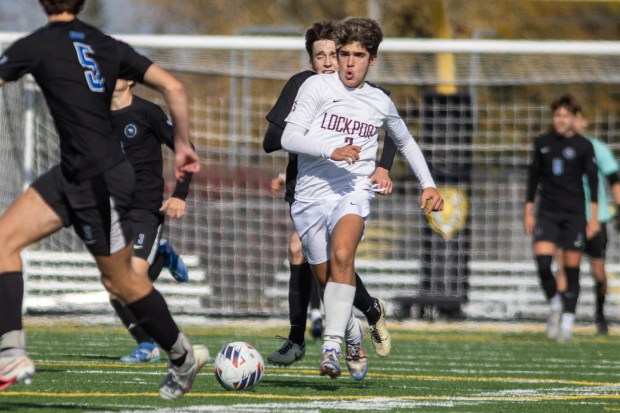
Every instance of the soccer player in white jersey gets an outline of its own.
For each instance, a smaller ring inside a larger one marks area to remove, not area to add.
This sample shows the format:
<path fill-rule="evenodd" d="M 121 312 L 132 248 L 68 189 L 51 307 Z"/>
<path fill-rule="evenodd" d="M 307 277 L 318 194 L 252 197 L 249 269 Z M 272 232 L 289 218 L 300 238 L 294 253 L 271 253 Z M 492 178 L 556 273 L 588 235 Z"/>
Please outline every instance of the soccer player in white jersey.
<path fill-rule="evenodd" d="M 335 35 L 339 68 L 338 73 L 313 76 L 304 82 L 299 91 L 282 138 L 282 145 L 285 150 L 298 154 L 298 176 L 294 202 L 291 211 L 294 224 L 300 236 L 304 253 L 320 285 L 324 286 L 324 301 L 326 324 L 320 373 L 335 379 L 340 375 L 340 351 L 345 332 L 353 324 L 352 305 L 355 292 L 354 260 L 357 247 L 362 238 L 365 224 L 370 212 L 370 202 L 374 197 L 370 177 L 374 173 L 379 128 L 385 127 L 422 186 L 421 207 L 427 213 L 443 210 L 443 200 L 436 188 L 422 153 L 399 115 L 392 100 L 378 89 L 368 86 L 365 81 L 369 68 L 376 63 L 378 47 L 383 37 L 380 27 L 374 20 L 365 18 L 349 18 L 337 24 Z"/>

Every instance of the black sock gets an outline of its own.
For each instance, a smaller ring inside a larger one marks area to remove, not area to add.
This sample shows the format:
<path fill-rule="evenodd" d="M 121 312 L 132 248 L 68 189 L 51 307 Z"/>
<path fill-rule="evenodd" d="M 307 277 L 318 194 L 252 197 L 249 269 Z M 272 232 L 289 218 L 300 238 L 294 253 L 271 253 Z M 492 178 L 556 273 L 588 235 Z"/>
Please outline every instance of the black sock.
<path fill-rule="evenodd" d="M 580 289 L 579 277 L 580 269 L 579 267 L 565 267 L 564 269 L 566 276 L 567 287 L 565 292 L 562 293 L 563 308 L 565 312 L 571 313 L 575 313 L 577 303 L 579 295 Z"/>
<path fill-rule="evenodd" d="M 22 272 L 5 272 L 0 275 L 0 336 L 11 331 L 18 331 L 23 329 L 22 320 L 22 309 L 24 290 L 24 282 Z"/>
<path fill-rule="evenodd" d="M 309 265 L 307 265 L 308 271 L 308 277 L 312 280 L 311 285 L 311 290 L 309 299 L 310 303 L 310 309 L 320 309 L 321 303 L 320 295 L 319 293 L 318 282 L 314 276 L 311 269 Z"/>
<path fill-rule="evenodd" d="M 117 299 L 110 299 L 111 304 L 119 318 L 137 343 L 139 344 L 143 342 L 152 342 L 154 341 L 144 330 L 140 325 L 137 319 L 132 312 Z"/>
<path fill-rule="evenodd" d="M 145 332 L 152 337 L 155 341 L 164 351 L 169 352 L 177 340 L 180 332 L 170 313 L 166 303 L 162 296 L 154 287 L 149 294 L 135 302 L 127 305 L 127 307 L 134 315 Z"/>
<path fill-rule="evenodd" d="M 606 298 L 606 284 L 596 280 L 595 288 L 594 286 L 595 291 L 596 301 L 596 314 L 601 316 L 604 312 L 604 306 Z"/>
<path fill-rule="evenodd" d="M 557 286 L 556 282 L 551 266 L 552 261 L 553 257 L 549 255 L 538 255 L 535 257 L 537 264 L 538 268 L 538 272 L 540 279 L 541 285 L 545 293 L 547 300 L 550 300 L 557 292 Z"/>
<path fill-rule="evenodd" d="M 359 275 L 355 272 L 356 282 L 356 288 L 353 305 L 365 315 L 369 324 L 374 325 L 378 320 L 381 314 L 378 301 L 369 294 Z"/>
<path fill-rule="evenodd" d="M 290 325 L 289 340 L 299 345 L 304 343 L 304 336 L 306 327 L 312 279 L 312 272 L 308 263 L 304 263 L 300 265 L 290 265 L 290 274 L 288 299 L 289 307 L 289 317 Z"/>

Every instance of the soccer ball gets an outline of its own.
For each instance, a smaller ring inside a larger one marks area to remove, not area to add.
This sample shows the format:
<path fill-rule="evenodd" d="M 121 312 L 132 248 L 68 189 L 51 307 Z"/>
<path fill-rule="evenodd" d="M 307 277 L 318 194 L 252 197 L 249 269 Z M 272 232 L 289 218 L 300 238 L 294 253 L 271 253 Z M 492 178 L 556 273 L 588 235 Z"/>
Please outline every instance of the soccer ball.
<path fill-rule="evenodd" d="M 248 390 L 253 388 L 258 384 L 262 377 L 264 372 L 264 362 L 260 353 L 248 343 L 238 341 L 227 344 L 218 353 L 214 363 L 214 370 L 215 376 L 220 385 L 227 390 Z"/>

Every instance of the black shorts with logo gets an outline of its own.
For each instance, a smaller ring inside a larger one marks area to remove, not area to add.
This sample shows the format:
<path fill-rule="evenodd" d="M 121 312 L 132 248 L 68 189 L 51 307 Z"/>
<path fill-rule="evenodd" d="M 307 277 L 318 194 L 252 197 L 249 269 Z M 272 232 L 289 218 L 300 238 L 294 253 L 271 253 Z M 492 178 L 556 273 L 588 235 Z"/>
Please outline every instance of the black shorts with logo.
<path fill-rule="evenodd" d="M 33 182 L 32 187 L 41 195 L 44 200 L 59 216 L 66 227 L 73 226 L 75 232 L 82 240 L 90 252 L 96 256 L 108 256 L 124 248 L 133 241 L 133 228 L 129 213 L 129 207 L 133 196 L 135 181 L 133 169 L 126 160 L 89 179 L 79 182 L 70 181 L 64 176 L 60 165 L 56 165 Z"/>
<path fill-rule="evenodd" d="M 154 211 L 146 209 L 131 209 L 130 215 L 133 225 L 134 235 L 135 233 L 133 255 L 146 260 L 151 266 L 155 261 L 158 254 L 158 248 L 164 221 L 164 215 L 159 211 Z"/>
<path fill-rule="evenodd" d="M 534 232 L 533 242 L 545 241 L 554 243 L 557 247 L 568 250 L 584 251 L 586 239 L 585 233 L 586 227 L 586 221 L 585 214 L 559 213 L 549 213 L 544 211 L 540 211 L 537 217 Z"/>

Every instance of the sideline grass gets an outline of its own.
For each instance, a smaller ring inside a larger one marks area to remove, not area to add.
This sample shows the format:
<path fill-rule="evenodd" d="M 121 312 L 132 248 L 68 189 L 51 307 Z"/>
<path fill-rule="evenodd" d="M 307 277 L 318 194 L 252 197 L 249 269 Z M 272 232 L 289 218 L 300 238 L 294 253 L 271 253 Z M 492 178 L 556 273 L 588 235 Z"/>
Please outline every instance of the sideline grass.
<path fill-rule="evenodd" d="M 606 337 L 594 336 L 588 331 L 577 334 L 571 343 L 558 344 L 544 338 L 542 327 L 504 330 L 463 324 L 438 324 L 390 325 L 393 338 L 392 355 L 386 359 L 375 356 L 368 338 L 366 344 L 369 355 L 370 371 L 364 382 L 354 382 L 345 371 L 340 379 L 332 380 L 317 375 L 321 343 L 308 341 L 305 359 L 289 368 L 267 367 L 265 377 L 256 389 L 250 392 L 226 392 L 216 383 L 210 363 L 199 376 L 191 393 L 174 403 L 161 400 L 156 392 L 165 372 L 165 360 L 152 364 L 130 365 L 119 363 L 118 357 L 129 352 L 134 344 L 121 328 L 104 325 L 83 325 L 60 320 L 51 324 L 27 323 L 28 349 L 38 368 L 32 386 L 15 385 L 0 393 L 0 412 L 102 412 L 181 411 L 290 412 L 382 411 L 401 412 L 415 411 L 428 412 L 620 412 L 620 338 L 613 335 Z M 250 342 L 266 357 L 281 344 L 273 337 L 286 331 L 285 323 L 233 323 L 205 328 L 192 327 L 183 329 L 193 342 L 207 344 L 213 356 L 227 342 L 239 340 Z"/>

